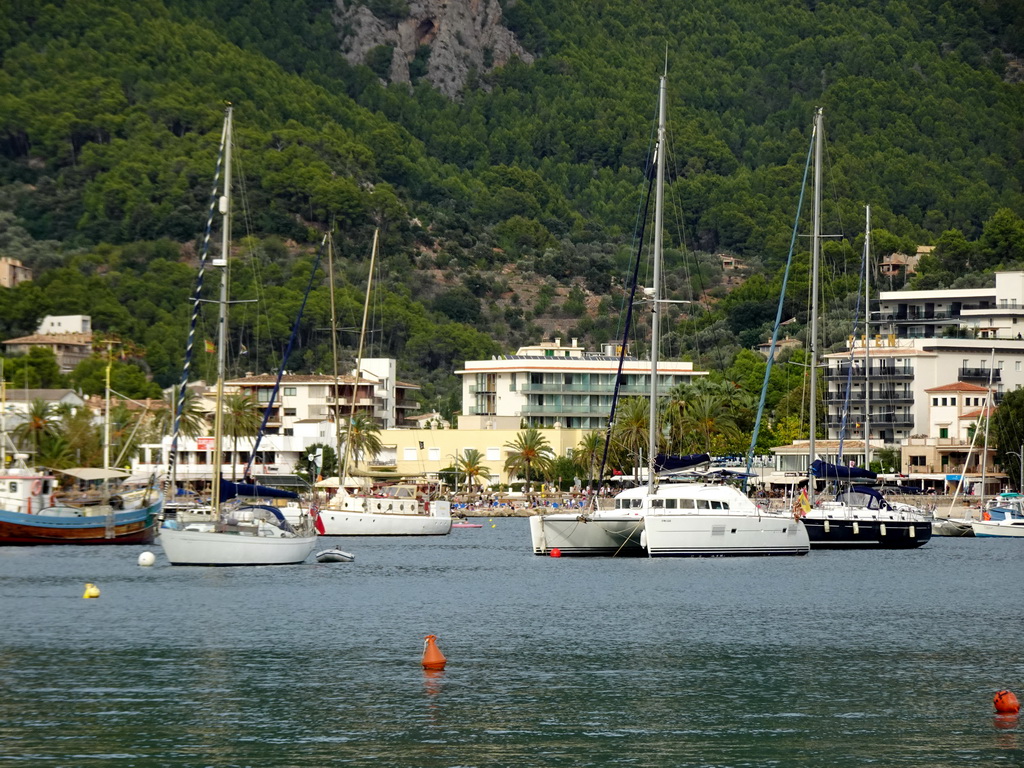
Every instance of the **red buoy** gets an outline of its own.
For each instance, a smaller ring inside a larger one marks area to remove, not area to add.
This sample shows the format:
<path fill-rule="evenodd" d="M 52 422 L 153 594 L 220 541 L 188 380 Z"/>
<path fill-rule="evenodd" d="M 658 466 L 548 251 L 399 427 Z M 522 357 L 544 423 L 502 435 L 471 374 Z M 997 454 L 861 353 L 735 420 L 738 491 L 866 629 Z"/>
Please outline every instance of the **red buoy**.
<path fill-rule="evenodd" d="M 560 548 L 552 548 L 549 552 L 549 557 L 561 557 L 562 555 Z"/>
<path fill-rule="evenodd" d="M 1000 690 L 994 695 L 993 702 L 996 712 L 1003 714 L 1015 714 L 1019 712 L 1020 708 L 1019 702 L 1015 694 L 1008 690 Z"/>
<path fill-rule="evenodd" d="M 427 670 L 443 670 L 446 664 L 446 659 L 436 644 L 436 636 L 431 634 L 425 637 L 424 649 L 422 659 L 422 666 Z"/>

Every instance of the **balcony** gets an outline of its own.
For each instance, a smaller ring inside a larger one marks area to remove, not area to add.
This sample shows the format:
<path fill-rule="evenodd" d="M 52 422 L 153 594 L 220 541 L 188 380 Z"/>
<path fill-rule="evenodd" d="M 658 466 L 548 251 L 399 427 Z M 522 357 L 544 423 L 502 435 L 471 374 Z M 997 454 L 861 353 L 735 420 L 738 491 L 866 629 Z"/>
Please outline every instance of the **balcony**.
<path fill-rule="evenodd" d="M 982 381 L 987 383 L 991 373 L 991 381 L 994 383 L 1001 381 L 1001 370 L 997 369 L 979 368 L 961 368 L 958 373 L 960 381 Z"/>
<path fill-rule="evenodd" d="M 903 379 L 912 380 L 914 376 L 913 366 L 909 365 L 899 366 L 871 366 L 868 375 L 873 381 Z M 834 380 L 851 378 L 850 365 L 844 365 L 826 368 L 825 375 L 827 380 Z M 865 369 L 861 366 L 854 366 L 852 370 L 852 379 L 859 381 L 865 379 Z"/>
<path fill-rule="evenodd" d="M 587 405 L 543 405 L 527 404 L 516 414 L 525 417 L 546 415 L 569 416 L 602 416 L 607 417 L 607 411 L 600 410 L 596 411 Z"/>

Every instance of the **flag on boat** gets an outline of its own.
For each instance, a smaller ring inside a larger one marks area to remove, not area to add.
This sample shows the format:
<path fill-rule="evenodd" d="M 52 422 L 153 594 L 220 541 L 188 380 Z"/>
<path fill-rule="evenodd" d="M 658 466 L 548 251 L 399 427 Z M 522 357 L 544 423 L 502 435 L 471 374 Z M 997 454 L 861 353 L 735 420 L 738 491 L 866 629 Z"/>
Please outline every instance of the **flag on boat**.
<path fill-rule="evenodd" d="M 209 340 L 205 340 L 205 351 L 211 354 L 215 352 L 216 350 L 214 343 Z"/>
<path fill-rule="evenodd" d="M 318 503 L 312 503 L 309 508 L 309 513 L 313 520 L 315 528 L 318 534 L 325 535 L 325 528 L 320 516 L 320 509 Z"/>
<path fill-rule="evenodd" d="M 809 501 L 808 493 L 806 488 L 802 488 L 800 492 L 799 498 L 800 508 L 805 514 L 811 511 L 811 505 Z"/>

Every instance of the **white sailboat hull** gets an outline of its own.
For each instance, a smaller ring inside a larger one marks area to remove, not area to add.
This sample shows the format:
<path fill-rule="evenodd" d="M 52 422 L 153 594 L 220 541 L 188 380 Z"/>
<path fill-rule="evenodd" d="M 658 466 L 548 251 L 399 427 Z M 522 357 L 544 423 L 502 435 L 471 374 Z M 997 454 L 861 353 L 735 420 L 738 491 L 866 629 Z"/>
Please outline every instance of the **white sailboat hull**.
<path fill-rule="evenodd" d="M 1024 523 L 1017 522 L 973 520 L 971 524 L 975 537 L 1024 537 Z"/>
<path fill-rule="evenodd" d="M 243 566 L 298 564 L 305 561 L 317 545 L 317 535 L 282 537 L 260 536 L 209 531 L 183 530 L 172 530 L 164 528 L 159 531 L 157 543 L 161 545 L 170 563 L 174 565 Z"/>
<path fill-rule="evenodd" d="M 694 514 L 647 514 L 644 541 L 648 553 L 651 557 L 682 556 L 694 557 L 713 556 L 805 555 L 810 551 L 810 544 L 806 528 L 798 521 L 790 517 L 766 515 Z"/>
<path fill-rule="evenodd" d="M 566 555 L 630 555 L 643 554 L 641 535 L 644 529 L 644 517 L 635 515 L 625 515 L 584 517 L 573 512 L 544 515 L 534 515 L 529 518 L 533 553 L 547 556 L 554 548 Z"/>
<path fill-rule="evenodd" d="M 370 498 L 366 499 L 356 497 L 348 499 L 340 507 L 325 507 L 319 512 L 323 536 L 389 536 L 444 535 L 450 533 L 452 522 L 449 501 L 431 501 L 427 509 L 413 499 L 404 503 Z"/>

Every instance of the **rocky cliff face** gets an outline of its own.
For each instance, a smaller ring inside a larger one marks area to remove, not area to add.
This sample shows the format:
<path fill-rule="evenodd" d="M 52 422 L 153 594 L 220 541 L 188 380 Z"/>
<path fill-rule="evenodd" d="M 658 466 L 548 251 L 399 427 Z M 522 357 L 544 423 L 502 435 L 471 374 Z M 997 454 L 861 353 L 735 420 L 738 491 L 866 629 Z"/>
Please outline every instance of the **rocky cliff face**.
<path fill-rule="evenodd" d="M 450 97 L 455 97 L 464 86 L 471 68 L 483 73 L 503 64 L 515 56 L 528 63 L 534 59 L 519 44 L 510 30 L 503 26 L 499 0 L 415 0 L 383 2 L 379 0 L 337 0 L 336 20 L 341 34 L 342 52 L 352 64 L 368 64 L 392 82 L 410 82 L 413 75 L 423 76 L 435 87 Z M 386 58 L 390 47 L 390 65 Z"/>

